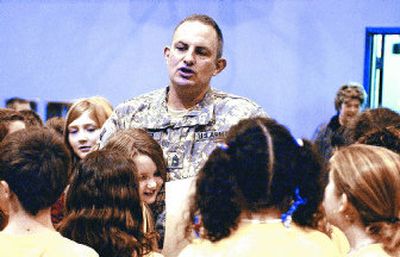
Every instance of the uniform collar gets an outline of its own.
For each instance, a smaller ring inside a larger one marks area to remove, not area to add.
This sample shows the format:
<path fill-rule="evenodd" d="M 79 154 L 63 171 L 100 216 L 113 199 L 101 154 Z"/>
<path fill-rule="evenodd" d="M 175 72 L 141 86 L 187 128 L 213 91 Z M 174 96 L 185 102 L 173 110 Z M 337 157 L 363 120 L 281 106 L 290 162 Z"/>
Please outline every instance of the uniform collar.
<path fill-rule="evenodd" d="M 160 96 L 158 100 L 155 101 L 155 103 L 159 108 L 159 113 L 158 118 L 153 124 L 153 129 L 160 129 L 170 127 L 180 127 L 200 125 L 206 125 L 214 120 L 214 106 L 215 106 L 213 94 L 213 89 L 209 89 L 202 100 L 191 109 L 182 119 L 175 123 L 171 120 L 171 116 L 168 112 L 167 102 L 169 87 L 166 87 L 164 91 Z"/>

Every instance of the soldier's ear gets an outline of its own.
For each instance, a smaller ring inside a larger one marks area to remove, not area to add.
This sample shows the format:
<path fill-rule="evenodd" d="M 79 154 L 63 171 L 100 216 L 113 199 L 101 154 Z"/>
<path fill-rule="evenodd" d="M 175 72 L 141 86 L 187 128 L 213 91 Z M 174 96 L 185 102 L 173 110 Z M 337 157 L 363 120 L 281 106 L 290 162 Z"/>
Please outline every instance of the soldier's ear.
<path fill-rule="evenodd" d="M 221 72 L 223 70 L 224 70 L 227 65 L 227 62 L 225 58 L 222 57 L 216 60 L 216 68 L 213 74 L 213 76 L 215 76 Z"/>
<path fill-rule="evenodd" d="M 168 61 L 170 54 L 170 47 L 169 46 L 165 46 L 164 49 L 164 57 L 167 63 L 168 63 Z"/>

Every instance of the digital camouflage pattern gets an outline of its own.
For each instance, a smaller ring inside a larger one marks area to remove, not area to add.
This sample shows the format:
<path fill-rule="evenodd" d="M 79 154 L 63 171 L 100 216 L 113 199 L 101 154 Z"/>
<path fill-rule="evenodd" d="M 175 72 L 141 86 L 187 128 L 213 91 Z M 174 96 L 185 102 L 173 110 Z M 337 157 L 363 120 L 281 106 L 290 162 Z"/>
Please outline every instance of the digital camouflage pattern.
<path fill-rule="evenodd" d="M 157 90 L 134 98 L 123 103 L 116 107 L 113 113 L 103 126 L 101 134 L 101 145 L 102 147 L 113 134 L 118 131 L 133 127 L 146 129 L 152 136 L 162 147 L 168 166 L 168 181 L 192 177 L 196 175 L 218 142 L 222 141 L 230 127 L 234 125 L 244 118 L 259 116 L 267 116 L 261 107 L 246 98 L 225 93 L 217 90 L 211 89 L 207 92 L 203 100 L 194 107 L 180 119 L 174 119 L 167 109 L 167 98 L 168 88 Z"/>

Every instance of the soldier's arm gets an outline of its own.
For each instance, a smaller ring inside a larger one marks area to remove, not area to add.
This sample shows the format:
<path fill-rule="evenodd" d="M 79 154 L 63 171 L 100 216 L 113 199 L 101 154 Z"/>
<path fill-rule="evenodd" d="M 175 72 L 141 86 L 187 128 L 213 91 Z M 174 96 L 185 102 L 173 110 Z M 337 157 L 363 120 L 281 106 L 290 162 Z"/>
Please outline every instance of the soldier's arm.
<path fill-rule="evenodd" d="M 102 149 L 112 135 L 116 132 L 121 129 L 119 125 L 121 124 L 120 119 L 115 111 L 112 114 L 103 125 L 101 129 L 99 145 Z"/>
<path fill-rule="evenodd" d="M 265 117 L 269 118 L 269 115 L 265 112 L 263 108 L 259 106 L 258 105 L 251 114 L 251 117 Z"/>

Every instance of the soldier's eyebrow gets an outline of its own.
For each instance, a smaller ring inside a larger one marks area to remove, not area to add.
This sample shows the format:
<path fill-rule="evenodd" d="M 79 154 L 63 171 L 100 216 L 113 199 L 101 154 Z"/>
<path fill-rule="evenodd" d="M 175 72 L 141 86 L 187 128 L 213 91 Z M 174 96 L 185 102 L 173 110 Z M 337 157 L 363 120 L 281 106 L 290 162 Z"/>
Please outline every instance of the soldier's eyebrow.
<path fill-rule="evenodd" d="M 188 44 L 182 41 L 178 41 L 177 43 L 176 41 L 174 45 L 175 47 L 181 45 L 185 47 L 189 46 L 188 45 Z"/>

